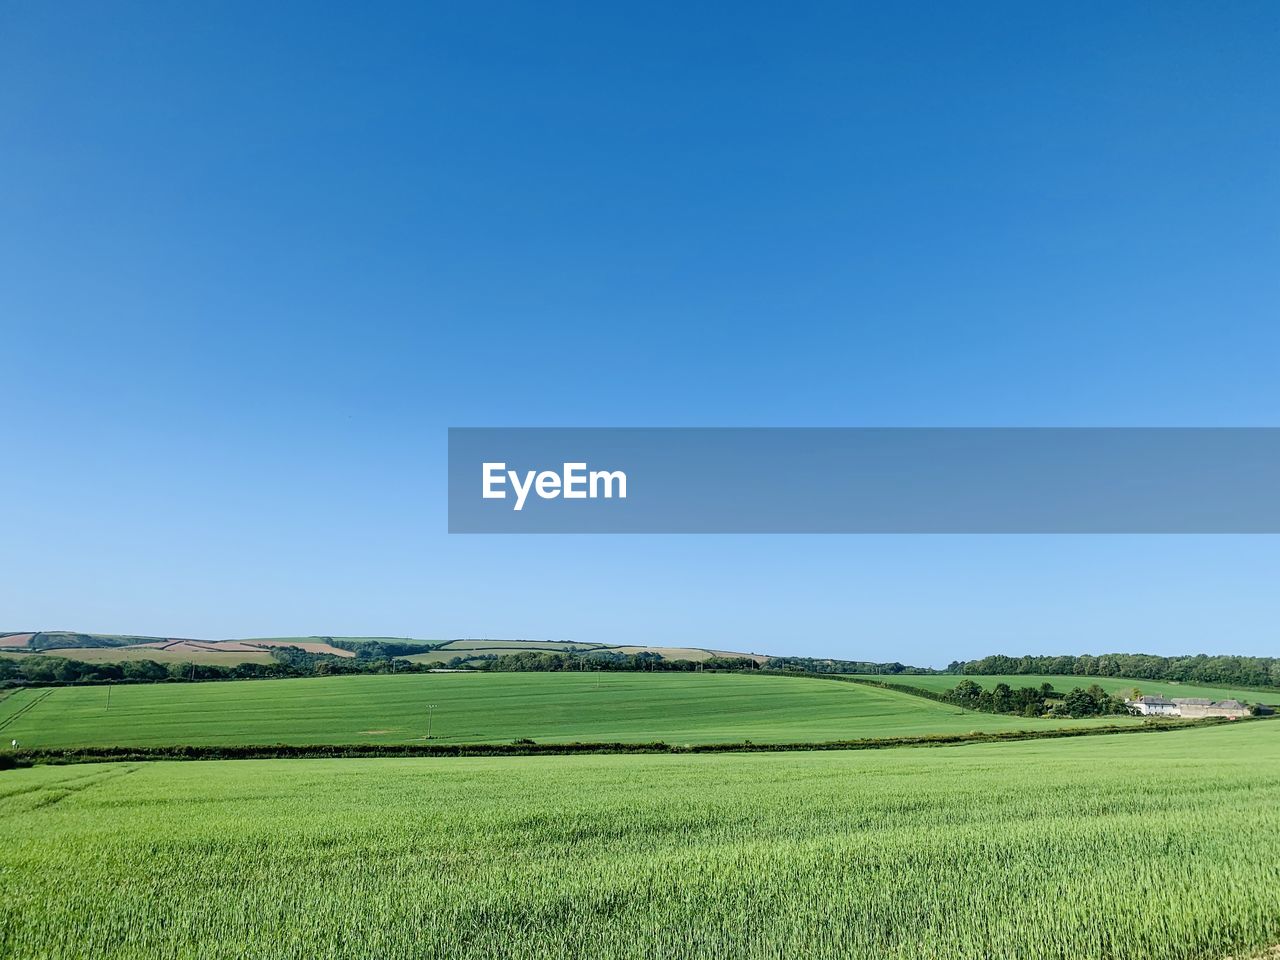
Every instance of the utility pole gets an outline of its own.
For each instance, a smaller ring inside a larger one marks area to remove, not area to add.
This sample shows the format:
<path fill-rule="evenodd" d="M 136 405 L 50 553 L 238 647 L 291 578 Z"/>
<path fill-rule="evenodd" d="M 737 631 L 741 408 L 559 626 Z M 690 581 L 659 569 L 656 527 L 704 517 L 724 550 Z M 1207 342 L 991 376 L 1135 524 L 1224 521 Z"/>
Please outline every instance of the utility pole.
<path fill-rule="evenodd" d="M 106 712 L 109 712 L 112 686 L 111 682 L 108 682 L 107 686 L 106 707 Z"/>
<path fill-rule="evenodd" d="M 435 704 L 428 704 L 428 730 L 426 739 L 431 739 L 432 737 L 433 714 L 436 706 Z"/>

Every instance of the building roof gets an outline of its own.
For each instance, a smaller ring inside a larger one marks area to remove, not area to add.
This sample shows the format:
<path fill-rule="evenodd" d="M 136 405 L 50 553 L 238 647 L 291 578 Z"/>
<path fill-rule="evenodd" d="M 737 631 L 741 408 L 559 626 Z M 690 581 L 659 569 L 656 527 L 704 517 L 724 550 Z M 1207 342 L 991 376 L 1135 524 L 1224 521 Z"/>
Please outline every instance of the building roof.
<path fill-rule="evenodd" d="M 1244 709 L 1246 704 L 1234 699 L 1229 699 L 1213 704 L 1215 707 L 1227 709 Z"/>
<path fill-rule="evenodd" d="M 1179 705 L 1184 705 L 1207 706 L 1211 705 L 1212 701 L 1206 698 L 1174 698 L 1172 702 Z"/>
<path fill-rule="evenodd" d="M 1136 702 L 1148 705 L 1174 705 L 1175 701 L 1168 700 L 1159 696 L 1141 696 Z"/>

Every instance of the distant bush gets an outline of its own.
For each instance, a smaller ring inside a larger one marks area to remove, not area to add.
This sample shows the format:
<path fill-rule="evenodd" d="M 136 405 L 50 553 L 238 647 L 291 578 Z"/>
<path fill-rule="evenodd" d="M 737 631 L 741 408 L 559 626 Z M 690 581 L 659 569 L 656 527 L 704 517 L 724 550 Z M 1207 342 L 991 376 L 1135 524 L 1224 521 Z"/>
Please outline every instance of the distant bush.
<path fill-rule="evenodd" d="M 466 662 L 473 669 L 490 672 L 556 672 L 601 670 L 606 671 L 660 671 L 691 672 L 699 669 L 716 670 L 741 670 L 758 669 L 758 664 L 752 658 L 713 656 L 700 661 L 681 659 L 669 659 L 656 652 L 623 653 L 618 651 L 567 651 L 531 651 L 478 657 Z M 458 659 L 449 661 L 461 665 L 464 661 Z"/>
<path fill-rule="evenodd" d="M 769 658 L 764 665 L 766 669 L 824 674 L 926 675 L 932 675 L 944 672 L 935 669 L 909 666 L 896 662 L 891 663 L 788 656 Z"/>
<path fill-rule="evenodd" d="M 1043 684 L 1038 688 L 1030 686 L 1014 689 L 1001 681 L 988 692 L 974 681 L 966 679 L 942 694 L 943 699 L 947 702 L 984 712 L 1032 717 L 1047 715 L 1080 718 L 1093 716 L 1126 714 L 1127 709 L 1122 699 L 1110 695 L 1096 684 L 1084 689 L 1077 687 L 1065 694 L 1056 693 L 1051 684 Z"/>
<path fill-rule="evenodd" d="M 331 646 L 352 652 L 360 659 L 383 659 L 408 656 L 431 652 L 441 645 L 412 641 L 400 641 L 353 639 L 326 637 L 319 637 L 318 641 L 327 643 Z"/>

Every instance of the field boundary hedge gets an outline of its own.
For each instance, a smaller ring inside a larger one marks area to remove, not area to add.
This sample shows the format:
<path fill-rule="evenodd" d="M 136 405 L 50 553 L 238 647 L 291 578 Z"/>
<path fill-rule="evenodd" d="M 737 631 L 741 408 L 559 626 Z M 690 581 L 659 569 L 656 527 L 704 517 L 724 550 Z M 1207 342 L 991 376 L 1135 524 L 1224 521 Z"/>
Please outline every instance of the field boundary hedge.
<path fill-rule="evenodd" d="M 1166 732 L 1223 725 L 1265 721 L 1273 718 L 1258 717 L 1234 719 L 1218 718 L 1172 721 L 1150 721 L 1134 726 L 1104 726 L 1028 731 L 979 732 L 831 741 L 768 743 L 741 742 L 692 744 L 599 742 L 543 743 L 520 741 L 509 743 L 434 744 L 204 745 L 22 749 L 0 753 L 0 769 L 37 764 L 62 764 L 129 761 L 267 759 L 470 757 L 645 754 L 765 753 L 811 751 L 841 751 L 962 745 L 966 744 Z"/>

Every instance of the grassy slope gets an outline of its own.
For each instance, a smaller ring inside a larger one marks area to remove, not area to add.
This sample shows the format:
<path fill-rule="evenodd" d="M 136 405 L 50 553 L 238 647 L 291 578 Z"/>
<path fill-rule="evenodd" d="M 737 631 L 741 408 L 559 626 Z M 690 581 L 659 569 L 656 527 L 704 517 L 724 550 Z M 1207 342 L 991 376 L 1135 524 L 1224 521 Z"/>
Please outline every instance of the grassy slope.
<path fill-rule="evenodd" d="M 106 709 L 107 687 L 57 687 L 42 701 L 6 725 L 5 720 L 44 690 L 26 690 L 0 704 L 0 733 L 32 748 L 82 745 L 400 743 L 424 735 L 428 703 L 436 703 L 433 733 L 440 742 L 505 742 L 524 737 L 546 742 L 605 741 L 731 742 L 749 739 L 759 742 L 844 739 L 937 733 L 1038 729 L 1086 722 L 1035 720 L 975 713 L 900 693 L 833 681 L 729 674 L 531 673 L 358 676 L 271 681 L 113 686 L 109 713 Z M 1108 723 L 1134 722 L 1127 718 L 1107 718 Z"/>
<path fill-rule="evenodd" d="M 767 658 L 761 655 L 715 650 L 699 647 L 588 644 L 565 641 L 469 640 L 455 640 L 442 645 L 439 649 L 429 653 L 412 655 L 405 659 L 427 663 L 443 663 L 457 657 L 472 658 L 487 655 L 499 655 L 524 652 L 543 651 L 593 651 L 632 654 L 643 652 L 656 652 L 669 659 L 705 660 L 713 656 L 751 657 L 762 663 Z"/>
<path fill-rule="evenodd" d="M 536 651 L 581 651 L 594 650 L 633 653 L 644 651 L 658 652 L 671 659 L 703 660 L 722 652 L 690 647 L 636 646 L 614 646 L 566 641 L 549 641 L 464 639 L 445 641 L 387 637 L 300 637 L 245 638 L 240 642 L 307 645 L 331 639 L 361 641 L 404 642 L 440 645 L 440 650 L 404 657 L 411 661 L 427 663 L 444 663 L 456 657 L 472 658 L 483 655 L 497 655 Z M 72 659 L 95 662 L 150 658 L 158 662 L 191 662 L 230 665 L 243 662 L 269 662 L 269 655 L 255 652 L 180 650 L 171 655 L 153 648 L 143 648 L 139 651 L 120 648 L 114 644 L 143 642 L 160 638 L 83 635 L 110 646 L 62 647 L 42 651 L 14 648 L 11 653 L 24 655 L 40 652 Z M 745 654 L 726 653 L 730 656 L 745 656 Z M 220 641 L 200 641 L 214 644 Z"/>
<path fill-rule="evenodd" d="M 0 903 L 0 954 L 16 960 L 161 956 L 266 960 L 545 957 L 650 958 L 771 957 L 975 960 L 982 958 L 1221 960 L 1280 940 L 1280 724 L 1262 723 L 1146 736 L 865 753 L 436 760 L 257 761 L 33 768 L 0 774 L 0 816 L 7 828 L 0 855 L 6 895 Z"/>
<path fill-rule="evenodd" d="M 167 650 L 155 647 L 133 646 L 99 646 L 95 647 L 59 647 L 41 650 L 33 650 L 22 648 L 0 649 L 0 656 L 27 656 L 36 654 L 89 662 L 116 662 L 147 659 L 160 663 L 182 662 L 231 666 L 246 662 L 271 663 L 273 658 L 267 651 L 252 651 L 185 649 Z M 332 639 L 340 640 L 429 643 L 436 641 L 407 640 L 403 638 L 375 637 L 274 637 L 270 638 L 250 638 L 231 642 L 304 645 L 320 643 Z M 89 635 L 104 642 L 126 641 L 154 641 L 161 638 L 134 637 L 124 638 L 103 635 Z M 348 651 L 336 651 L 336 655 L 349 656 Z M 199 643 L 217 644 L 221 641 L 195 641 Z"/>
<path fill-rule="evenodd" d="M 473 652 L 485 652 L 497 649 L 512 649 L 522 651 L 558 651 L 595 649 L 599 645 L 562 641 L 461 639 L 445 642 L 440 648 L 454 651 L 456 655 L 462 655 L 462 651 Z"/>
<path fill-rule="evenodd" d="M 273 658 L 266 652 L 206 651 L 200 650 L 168 650 L 156 648 L 104 647 L 94 648 L 51 649 L 37 653 L 28 651 L 0 653 L 0 656 L 13 658 L 29 656 L 56 657 L 87 662 L 105 662 L 116 663 L 131 660 L 149 660 L 159 663 L 193 663 L 233 666 L 243 662 L 271 663 Z"/>
<path fill-rule="evenodd" d="M 975 675 L 971 676 L 949 675 L 909 675 L 887 676 L 866 676 L 868 679 L 916 687 L 940 692 L 953 687 L 961 680 L 970 679 L 989 690 L 1002 681 L 1015 689 L 1028 686 L 1037 687 L 1044 683 L 1051 683 L 1058 692 L 1066 692 L 1076 687 L 1086 688 L 1095 682 L 1110 693 L 1126 692 L 1136 686 L 1144 695 L 1159 695 L 1174 697 L 1224 699 L 1233 698 L 1248 702 L 1280 703 L 1280 689 L 1271 691 L 1251 690 L 1246 688 L 1115 678 L 1037 675 Z"/>

